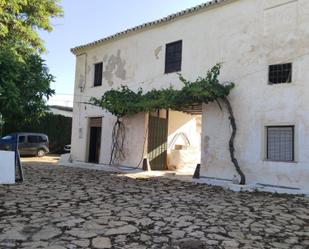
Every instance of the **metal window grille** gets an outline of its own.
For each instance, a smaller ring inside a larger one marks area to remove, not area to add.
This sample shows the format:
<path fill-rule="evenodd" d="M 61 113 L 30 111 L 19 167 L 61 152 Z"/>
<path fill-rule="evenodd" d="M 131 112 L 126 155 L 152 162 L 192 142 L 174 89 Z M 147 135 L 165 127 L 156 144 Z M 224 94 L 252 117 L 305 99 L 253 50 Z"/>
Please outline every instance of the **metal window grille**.
<path fill-rule="evenodd" d="M 269 68 L 269 84 L 276 84 L 287 83 L 291 83 L 292 79 L 292 63 L 287 63 L 285 64 L 270 65 Z"/>
<path fill-rule="evenodd" d="M 182 40 L 167 44 L 166 47 L 165 66 L 165 73 L 169 73 L 181 71 L 182 55 Z"/>
<path fill-rule="evenodd" d="M 94 86 L 101 86 L 102 84 L 103 67 L 103 63 L 102 62 L 100 63 L 95 64 L 94 82 Z"/>
<path fill-rule="evenodd" d="M 267 159 L 273 161 L 294 161 L 294 126 L 271 126 L 267 127 Z"/>

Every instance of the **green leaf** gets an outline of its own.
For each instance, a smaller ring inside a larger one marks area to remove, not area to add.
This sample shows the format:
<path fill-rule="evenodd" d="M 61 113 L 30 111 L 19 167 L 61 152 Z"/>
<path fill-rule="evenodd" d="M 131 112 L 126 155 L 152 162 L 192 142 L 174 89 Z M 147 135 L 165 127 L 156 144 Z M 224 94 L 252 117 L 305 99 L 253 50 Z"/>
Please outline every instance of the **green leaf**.
<path fill-rule="evenodd" d="M 221 64 L 217 64 L 213 68 L 209 70 L 204 78 L 200 77 L 195 81 L 191 82 L 179 74 L 179 79 L 184 85 L 182 89 L 177 90 L 172 87 L 158 90 L 154 89 L 144 94 L 141 88 L 136 92 L 132 91 L 126 86 L 122 86 L 118 89 L 108 91 L 99 99 L 93 97 L 90 101 L 91 104 L 102 107 L 102 108 L 107 110 L 114 115 L 118 117 L 135 114 L 141 112 L 147 112 L 159 109 L 168 109 L 181 110 L 185 107 L 191 106 L 195 104 L 207 103 L 217 101 L 229 95 L 230 91 L 236 86 L 232 82 L 224 84 L 220 84 L 218 77 L 220 74 Z"/>

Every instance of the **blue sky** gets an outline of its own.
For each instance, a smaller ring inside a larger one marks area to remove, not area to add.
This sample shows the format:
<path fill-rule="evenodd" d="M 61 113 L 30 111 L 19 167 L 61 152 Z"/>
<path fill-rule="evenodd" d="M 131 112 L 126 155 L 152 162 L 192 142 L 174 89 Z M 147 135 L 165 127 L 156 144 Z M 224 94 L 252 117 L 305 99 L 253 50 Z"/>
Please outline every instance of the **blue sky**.
<path fill-rule="evenodd" d="M 181 10 L 206 2 L 208 0 L 154 0 L 150 1 L 144 0 L 62 0 L 61 5 L 64 10 L 64 18 L 58 19 L 53 19 L 52 22 L 54 29 L 51 33 L 44 32 L 40 32 L 40 36 L 45 40 L 45 44 L 47 51 L 43 56 L 50 71 L 56 78 L 56 82 L 52 84 L 52 88 L 56 90 L 56 96 L 49 101 L 50 104 L 63 105 L 72 105 L 75 65 L 75 56 L 70 52 L 70 48 L 90 42 L 110 35 L 145 22 L 151 21 Z"/>

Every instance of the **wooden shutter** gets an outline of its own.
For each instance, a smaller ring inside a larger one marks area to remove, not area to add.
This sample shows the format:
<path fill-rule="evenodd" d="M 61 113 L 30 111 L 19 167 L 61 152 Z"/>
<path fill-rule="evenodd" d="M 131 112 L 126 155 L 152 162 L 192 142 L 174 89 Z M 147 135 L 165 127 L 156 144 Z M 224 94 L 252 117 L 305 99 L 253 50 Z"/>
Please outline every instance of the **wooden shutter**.
<path fill-rule="evenodd" d="M 182 41 L 180 40 L 166 45 L 165 65 L 165 73 L 170 73 L 174 72 L 181 71 L 182 55 Z"/>
<path fill-rule="evenodd" d="M 103 68 L 103 64 L 102 62 L 100 63 L 95 64 L 94 82 L 94 86 L 101 86 L 102 84 Z"/>

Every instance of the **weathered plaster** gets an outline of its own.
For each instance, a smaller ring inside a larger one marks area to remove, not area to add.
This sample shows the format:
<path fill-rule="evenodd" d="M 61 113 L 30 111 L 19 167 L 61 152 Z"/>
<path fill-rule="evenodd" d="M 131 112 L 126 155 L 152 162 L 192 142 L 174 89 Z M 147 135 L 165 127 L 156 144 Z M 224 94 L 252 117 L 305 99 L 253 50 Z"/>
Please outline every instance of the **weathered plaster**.
<path fill-rule="evenodd" d="M 103 75 L 104 79 L 106 79 L 108 83 L 109 86 L 111 86 L 115 83 L 114 82 L 113 80 L 115 76 L 120 79 L 122 80 L 126 80 L 126 72 L 125 68 L 126 62 L 125 60 L 121 58 L 121 50 L 117 50 L 117 55 L 112 55 L 108 58 L 107 63 L 105 66 L 105 69 Z"/>
<path fill-rule="evenodd" d="M 160 54 L 162 50 L 162 46 L 160 46 L 156 48 L 154 52 L 156 60 L 157 59 L 161 58 L 160 57 Z"/>

